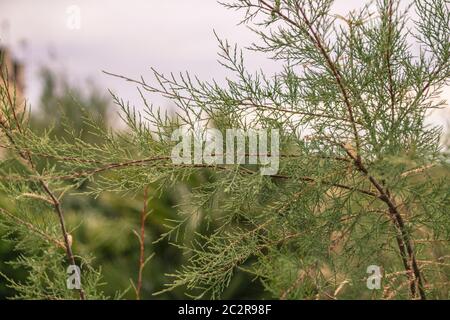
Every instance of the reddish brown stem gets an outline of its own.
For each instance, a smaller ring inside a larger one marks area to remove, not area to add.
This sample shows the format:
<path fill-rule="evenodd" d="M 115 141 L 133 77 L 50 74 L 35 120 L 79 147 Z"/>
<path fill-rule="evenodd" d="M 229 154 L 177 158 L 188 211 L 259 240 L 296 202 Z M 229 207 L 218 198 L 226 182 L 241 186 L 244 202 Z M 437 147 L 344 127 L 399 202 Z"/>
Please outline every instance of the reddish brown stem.
<path fill-rule="evenodd" d="M 148 185 L 144 190 L 144 197 L 143 208 L 141 212 L 140 219 L 140 232 L 138 236 L 139 240 L 140 248 L 139 264 L 138 279 L 136 289 L 136 299 L 139 300 L 141 299 L 142 280 L 143 276 L 143 272 L 145 265 L 145 224 L 147 216 L 148 196 Z"/>

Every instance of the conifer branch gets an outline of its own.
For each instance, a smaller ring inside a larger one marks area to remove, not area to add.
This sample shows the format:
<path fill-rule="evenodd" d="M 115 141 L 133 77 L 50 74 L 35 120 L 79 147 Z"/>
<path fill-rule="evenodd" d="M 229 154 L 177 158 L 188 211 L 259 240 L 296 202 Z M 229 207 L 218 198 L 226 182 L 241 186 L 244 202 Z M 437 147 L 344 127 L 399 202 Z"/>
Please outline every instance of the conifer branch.
<path fill-rule="evenodd" d="M 69 239 L 69 235 L 66 226 L 63 210 L 59 199 L 53 192 L 45 181 L 39 178 L 38 181 L 41 186 L 50 199 L 50 201 L 58 217 L 61 230 L 64 241 L 64 245 L 68 260 L 71 265 L 76 265 L 75 258 L 71 246 L 71 242 Z M 0 119 L 0 126 L 11 144 L 16 150 L 22 159 L 24 164 L 27 166 L 30 171 L 35 173 L 35 175 L 39 175 L 33 160 L 30 154 L 21 150 L 14 137 L 12 131 L 12 127 L 8 126 L 5 122 Z M 15 125 L 21 134 L 24 134 L 21 124 L 16 114 L 16 106 L 9 93 L 9 89 L 7 80 L 5 80 L 7 76 L 0 70 L 0 77 L 2 78 L 4 86 L 3 90 L 7 94 L 9 105 L 7 108 L 14 116 Z M 85 300 L 86 298 L 84 291 L 81 287 L 78 291 L 81 300 Z"/>
<path fill-rule="evenodd" d="M 21 219 L 15 215 L 2 208 L 0 208 L 0 214 L 6 216 L 10 219 L 14 221 L 28 229 L 30 231 L 38 235 L 43 239 L 48 242 L 53 244 L 60 248 L 66 250 L 65 244 L 58 240 L 47 234 L 43 231 L 39 229 L 32 224 L 28 222 Z"/>

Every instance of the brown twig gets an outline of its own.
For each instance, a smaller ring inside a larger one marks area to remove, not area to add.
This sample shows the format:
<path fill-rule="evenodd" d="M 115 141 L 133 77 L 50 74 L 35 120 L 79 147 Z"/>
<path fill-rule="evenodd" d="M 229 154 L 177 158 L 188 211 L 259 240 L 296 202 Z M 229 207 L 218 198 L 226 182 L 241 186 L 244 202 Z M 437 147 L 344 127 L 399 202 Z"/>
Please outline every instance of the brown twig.
<path fill-rule="evenodd" d="M 61 230 L 64 241 L 64 245 L 69 263 L 76 266 L 75 258 L 71 248 L 71 240 L 69 239 L 69 235 L 67 231 L 63 210 L 59 199 L 58 198 L 43 179 L 38 178 L 39 183 L 52 202 L 52 205 L 58 217 Z M 0 119 L 0 125 L 11 144 L 16 150 L 29 170 L 33 172 L 39 177 L 39 174 L 32 158 L 30 154 L 21 150 L 13 136 L 11 127 L 6 123 Z M 23 133 L 20 122 L 16 114 L 15 104 L 9 93 L 9 87 L 5 85 L 4 89 L 7 93 L 9 105 L 9 108 L 13 114 L 16 127 L 17 127 L 20 133 Z M 81 300 L 85 300 L 86 298 L 84 291 L 81 287 L 78 291 Z M 0 76 L 3 80 L 3 84 L 7 83 L 4 73 L 0 71 Z"/>
<path fill-rule="evenodd" d="M 401 174 L 402 177 L 405 177 L 416 174 L 421 173 L 436 166 L 435 164 L 430 164 L 417 168 L 406 171 Z"/>
<path fill-rule="evenodd" d="M 73 173 L 68 175 L 52 176 L 47 177 L 41 176 L 37 176 L 37 180 L 45 180 L 56 179 L 67 180 L 99 174 L 110 170 L 119 169 L 136 166 L 141 166 L 158 161 L 170 160 L 170 157 L 164 156 L 157 156 L 144 159 L 140 159 L 114 163 L 105 164 L 101 167 L 86 171 Z M 378 197 L 376 193 L 367 190 L 355 188 L 342 184 L 329 182 L 324 180 L 319 180 L 309 177 L 297 177 L 300 181 L 315 183 L 320 183 L 334 187 L 350 191 L 356 191 L 360 193 L 374 197 Z M 204 168 L 224 170 L 229 170 L 225 166 L 220 166 L 201 164 L 195 165 L 172 165 L 177 167 L 196 168 Z M 348 158 L 334 157 L 323 157 L 321 158 L 345 162 L 349 162 Z M 283 179 L 287 180 L 293 178 L 285 175 L 271 175 L 270 177 L 277 179 Z M 249 174 L 255 174 L 255 172 L 240 166 L 239 169 L 243 172 Z M 300 157 L 297 155 L 280 155 L 280 157 L 288 158 L 295 157 Z M 69 158 L 68 160 L 78 161 L 78 158 Z M 99 163 L 93 160 L 92 163 Z M 43 157 L 47 155 L 39 154 Z M 55 156 L 55 160 L 60 158 Z"/>
<path fill-rule="evenodd" d="M 389 214 L 392 221 L 397 232 L 396 238 L 397 242 L 405 269 L 410 280 L 410 289 L 411 295 L 414 299 L 418 293 L 420 299 L 426 299 L 423 284 L 423 279 L 415 256 L 413 243 L 406 229 L 402 215 L 401 215 L 395 202 L 389 193 L 377 179 L 369 174 L 368 170 L 362 162 L 361 158 L 355 156 L 355 154 L 344 145 L 340 145 L 347 153 L 350 158 L 353 159 L 355 167 L 363 174 L 365 175 L 374 187 L 378 190 L 380 199 L 387 205 Z"/>
<path fill-rule="evenodd" d="M 283 13 L 280 8 L 276 8 L 263 0 L 259 0 L 265 7 L 266 10 L 277 15 L 285 21 L 295 27 L 301 30 L 305 30 L 307 35 L 311 41 L 319 50 L 326 62 L 329 71 L 334 78 L 342 95 L 348 114 L 350 123 L 352 127 L 354 137 L 356 145 L 357 151 L 359 151 L 360 145 L 360 140 L 358 130 L 356 126 L 357 122 L 354 115 L 353 105 L 352 105 L 348 91 L 344 83 L 344 80 L 341 74 L 340 68 L 337 63 L 333 62 L 329 54 L 329 50 L 325 46 L 318 32 L 317 32 L 308 18 L 304 9 L 299 5 L 297 5 L 297 9 L 301 17 L 307 28 L 306 31 L 303 26 Z"/>
<path fill-rule="evenodd" d="M 143 271 L 145 267 L 145 261 L 146 263 L 145 254 L 145 224 L 147 216 L 148 196 L 148 185 L 144 189 L 144 197 L 143 206 L 140 217 L 140 233 L 135 232 L 138 238 L 140 247 L 139 263 L 139 267 L 137 284 L 135 289 L 136 293 L 136 299 L 139 300 L 141 299 L 142 280 L 143 276 Z"/>

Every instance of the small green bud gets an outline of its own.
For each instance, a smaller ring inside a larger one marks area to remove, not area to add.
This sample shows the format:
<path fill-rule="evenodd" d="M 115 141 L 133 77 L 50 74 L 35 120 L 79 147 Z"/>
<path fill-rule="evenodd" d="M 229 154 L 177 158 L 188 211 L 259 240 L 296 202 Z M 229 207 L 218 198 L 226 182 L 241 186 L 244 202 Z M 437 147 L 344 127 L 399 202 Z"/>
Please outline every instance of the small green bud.
<path fill-rule="evenodd" d="M 281 5 L 281 0 L 276 0 L 272 11 L 271 14 L 273 19 L 276 19 L 277 15 L 278 11 L 279 12 Z"/>

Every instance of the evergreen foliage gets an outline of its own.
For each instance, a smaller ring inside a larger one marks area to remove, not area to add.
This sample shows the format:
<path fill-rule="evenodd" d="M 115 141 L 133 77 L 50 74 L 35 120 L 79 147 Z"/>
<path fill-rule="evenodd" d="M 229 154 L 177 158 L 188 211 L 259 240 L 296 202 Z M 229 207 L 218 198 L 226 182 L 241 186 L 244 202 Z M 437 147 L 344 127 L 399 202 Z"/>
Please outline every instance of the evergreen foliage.
<path fill-rule="evenodd" d="M 80 139 L 78 133 L 67 128 L 68 138 L 47 132 L 35 132 L 28 127 L 27 117 L 20 115 L 7 85 L 2 86 L 1 97 L 2 114 L 1 125 L 10 152 L 1 165 L 1 189 L 15 206 L 18 216 L 2 211 L 12 239 L 19 239 L 18 245 L 29 254 L 18 261 L 32 270 L 26 284 L 12 283 L 21 298 L 74 298 L 73 293 L 65 290 L 63 249 L 70 264 L 83 261 L 83 289 L 78 292 L 80 298 L 102 298 L 97 289 L 98 272 L 71 252 L 61 204 L 67 194 L 90 181 L 86 194 L 96 197 L 108 191 L 132 198 L 151 185 L 156 188 L 151 197 L 156 197 L 196 177 L 200 182 L 191 185 L 187 201 L 178 207 L 179 219 L 168 221 L 168 230 L 159 241 L 170 241 L 186 253 L 187 261 L 177 272 L 169 275 L 171 281 L 159 294 L 182 287 L 194 298 L 220 298 L 238 270 L 243 270 L 261 281 L 272 297 L 284 299 L 312 299 L 367 298 L 403 299 L 448 298 L 449 267 L 448 256 L 450 197 L 448 153 L 442 152 L 441 129 L 427 125 L 424 120 L 429 111 L 444 106 L 439 93 L 449 84 L 450 60 L 450 17 L 448 3 L 443 0 L 416 0 L 411 7 L 401 11 L 399 0 L 379 0 L 343 17 L 332 14 L 333 0 L 238 0 L 223 6 L 244 11 L 243 24 L 248 24 L 260 39 L 249 49 L 267 54 L 283 65 L 282 71 L 270 76 L 261 71 L 252 73 L 246 69 L 243 51 L 218 37 L 220 62 L 231 74 L 225 86 L 200 80 L 188 73 L 165 75 L 153 70 L 155 82 L 115 75 L 138 86 L 144 103 L 142 113 L 112 93 L 129 130 L 117 132 L 100 125 L 95 117 L 83 117 L 92 134 L 102 137 L 102 144 Z M 170 140 L 171 132 L 183 125 L 196 130 L 199 123 L 223 131 L 230 129 L 280 129 L 280 171 L 274 176 L 261 176 L 256 165 L 174 165 L 169 157 L 176 142 Z M 366 286 L 367 268 L 378 264 L 384 271 L 382 290 L 369 291 Z M 178 106 L 175 117 L 148 103 L 147 94 L 162 94 Z M 200 225 L 205 226 L 193 234 L 184 231 Z M 418 18 L 412 22 L 410 10 L 416 10 Z M 46 159 L 39 168 L 33 164 L 38 160 Z"/>

